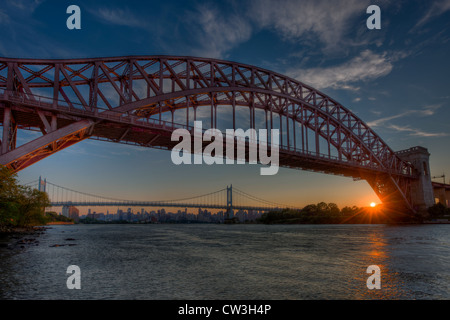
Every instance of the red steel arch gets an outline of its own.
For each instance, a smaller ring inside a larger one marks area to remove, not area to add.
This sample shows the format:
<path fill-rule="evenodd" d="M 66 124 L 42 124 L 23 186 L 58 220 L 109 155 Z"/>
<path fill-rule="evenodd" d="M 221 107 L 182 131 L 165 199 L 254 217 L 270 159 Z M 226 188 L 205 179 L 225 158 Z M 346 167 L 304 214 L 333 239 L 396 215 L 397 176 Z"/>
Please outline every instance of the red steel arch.
<path fill-rule="evenodd" d="M 221 106 L 226 106 L 229 114 L 228 126 L 234 128 L 242 118 L 242 107 L 248 108 L 248 128 L 280 129 L 281 142 L 280 159 L 281 166 L 348 176 L 367 180 L 383 202 L 414 212 L 409 183 L 416 177 L 412 164 L 402 159 L 365 123 L 349 110 L 327 95 L 301 82 L 278 73 L 253 66 L 234 62 L 203 58 L 170 56 L 131 56 L 122 57 L 60 60 L 44 60 L 0 58 L 0 120 L 3 126 L 0 157 L 0 163 L 18 171 L 62 149 L 87 138 L 91 138 L 158 148 L 170 149 L 177 143 L 170 141 L 171 132 L 177 128 L 191 128 L 195 120 L 206 119 L 211 128 L 224 121 Z M 39 130 L 42 136 L 21 146 L 16 146 L 17 129 Z M 183 120 L 178 121 L 180 113 Z"/>

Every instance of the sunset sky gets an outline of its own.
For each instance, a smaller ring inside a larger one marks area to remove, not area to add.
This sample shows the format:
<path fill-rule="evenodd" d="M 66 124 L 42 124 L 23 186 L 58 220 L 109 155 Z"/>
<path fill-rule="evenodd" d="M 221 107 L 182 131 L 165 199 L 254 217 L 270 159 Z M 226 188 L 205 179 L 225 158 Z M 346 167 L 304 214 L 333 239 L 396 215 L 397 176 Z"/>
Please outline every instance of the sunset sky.
<path fill-rule="evenodd" d="M 396 151 L 419 145 L 429 149 L 432 176 L 446 174 L 450 182 L 450 0 L 426 1 L 377 1 L 351 0 L 343 1 L 293 0 L 271 1 L 267 0 L 205 1 L 86 1 L 4 0 L 0 9 L 0 56 L 15 58 L 83 58 L 140 55 L 173 55 L 218 58 L 257 66 L 284 74 L 317 88 L 351 110 L 371 127 Z M 249 193 L 268 200 L 298 206 L 324 201 L 337 203 L 340 208 L 346 205 L 366 206 L 379 200 L 366 182 L 331 175 L 281 168 L 276 176 L 260 176 L 259 165 L 173 165 L 170 152 L 91 140 L 87 140 L 55 154 L 20 172 L 19 177 L 24 184 L 41 176 L 56 184 L 82 191 L 130 200 L 160 200 L 193 196 L 221 189 L 231 184 Z M 66 26 L 66 8 L 74 3 L 81 8 L 81 30 L 68 30 Z M 376 3 L 381 9 L 381 30 L 370 30 L 366 27 L 367 7 Z M 18 143 L 22 144 L 37 136 L 36 133 L 20 132 Z"/>

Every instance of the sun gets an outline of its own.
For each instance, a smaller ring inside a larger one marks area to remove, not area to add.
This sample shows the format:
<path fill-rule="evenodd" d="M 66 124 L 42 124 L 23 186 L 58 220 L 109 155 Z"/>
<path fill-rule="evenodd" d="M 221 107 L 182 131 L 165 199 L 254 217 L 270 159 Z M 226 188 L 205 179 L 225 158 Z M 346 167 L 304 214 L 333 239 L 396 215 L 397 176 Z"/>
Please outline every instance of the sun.
<path fill-rule="evenodd" d="M 377 204 L 375 202 L 371 202 L 373 203 L 370 203 L 370 207 L 374 208 Z"/>

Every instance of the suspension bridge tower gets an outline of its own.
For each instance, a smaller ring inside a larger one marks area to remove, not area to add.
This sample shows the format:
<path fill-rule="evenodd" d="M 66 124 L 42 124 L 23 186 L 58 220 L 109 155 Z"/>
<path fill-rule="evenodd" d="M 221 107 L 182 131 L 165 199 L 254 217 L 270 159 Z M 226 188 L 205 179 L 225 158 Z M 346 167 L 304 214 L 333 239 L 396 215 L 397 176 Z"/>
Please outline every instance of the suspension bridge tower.
<path fill-rule="evenodd" d="M 233 207 L 232 190 L 232 186 L 231 184 L 229 188 L 227 185 L 227 209 L 225 219 L 228 220 L 232 218 L 233 216 Z"/>
<path fill-rule="evenodd" d="M 40 175 L 38 182 L 38 190 L 44 192 L 46 192 L 46 188 L 47 182 L 46 184 L 46 179 L 42 180 L 41 176 Z"/>

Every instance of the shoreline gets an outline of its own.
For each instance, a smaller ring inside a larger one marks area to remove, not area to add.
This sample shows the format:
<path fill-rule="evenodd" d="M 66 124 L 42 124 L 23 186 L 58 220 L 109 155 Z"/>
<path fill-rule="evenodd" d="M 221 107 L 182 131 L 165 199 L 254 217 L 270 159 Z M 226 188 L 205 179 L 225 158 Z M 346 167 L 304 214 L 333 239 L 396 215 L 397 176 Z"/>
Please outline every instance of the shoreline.
<path fill-rule="evenodd" d="M 73 225 L 76 223 L 72 222 L 68 222 L 58 221 L 56 222 L 50 222 L 46 224 L 46 226 L 57 225 Z"/>
<path fill-rule="evenodd" d="M 10 250 L 21 249 L 25 249 L 25 246 L 35 245 L 39 245 L 39 240 L 36 239 L 41 236 L 49 227 L 43 226 L 16 227 L 4 227 L 4 226 L 0 228 L 0 248 L 6 248 Z"/>
<path fill-rule="evenodd" d="M 0 236 L 16 235 L 25 234 L 29 234 L 41 231 L 44 231 L 49 228 L 45 226 L 47 225 L 38 225 L 40 226 L 36 226 L 16 227 L 9 227 L 1 226 L 0 229 Z"/>

